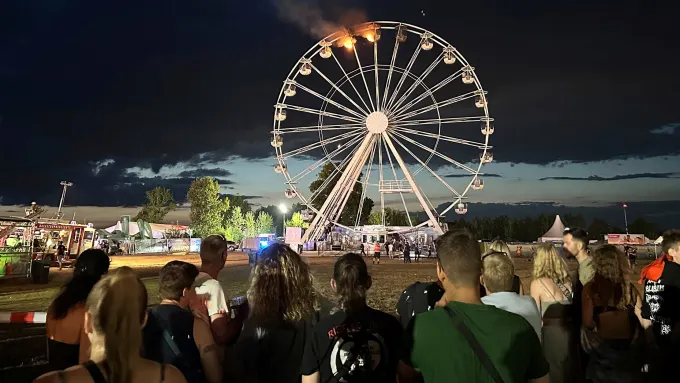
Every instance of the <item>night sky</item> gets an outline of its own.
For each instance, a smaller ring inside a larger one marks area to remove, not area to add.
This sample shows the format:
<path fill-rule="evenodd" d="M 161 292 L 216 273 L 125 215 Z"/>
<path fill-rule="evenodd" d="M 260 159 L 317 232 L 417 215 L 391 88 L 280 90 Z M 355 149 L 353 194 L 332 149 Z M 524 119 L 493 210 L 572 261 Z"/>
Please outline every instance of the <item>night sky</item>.
<path fill-rule="evenodd" d="M 274 151 L 269 142 L 274 102 L 284 79 L 299 57 L 319 39 L 291 11 L 302 5 L 308 15 L 320 14 L 330 22 L 352 19 L 404 21 L 431 30 L 453 44 L 473 65 L 488 95 L 496 130 L 490 142 L 494 147 L 495 162 L 485 167 L 487 188 L 470 196 L 470 215 L 522 215 L 581 212 L 589 217 L 600 216 L 622 227 L 621 201 L 629 203 L 629 219 L 644 217 L 665 227 L 680 226 L 680 56 L 678 52 L 680 3 L 671 1 L 473 1 L 469 2 L 401 0 L 341 1 L 306 0 L 202 1 L 80 1 L 10 0 L 0 3 L 0 117 L 1 149 L 0 214 L 14 214 L 31 201 L 55 207 L 60 199 L 62 179 L 74 182 L 66 198 L 66 215 L 103 224 L 116 221 L 121 214 L 133 214 L 144 201 L 144 191 L 158 185 L 170 188 L 181 202 L 193 178 L 208 175 L 218 178 L 225 194 L 242 194 L 257 206 L 283 202 L 284 178 L 273 173 Z M 188 215 L 184 208 L 167 217 L 186 222 Z M 444 164 L 435 164 L 441 174 L 456 177 Z M 443 204 L 448 195 L 432 196 Z"/>

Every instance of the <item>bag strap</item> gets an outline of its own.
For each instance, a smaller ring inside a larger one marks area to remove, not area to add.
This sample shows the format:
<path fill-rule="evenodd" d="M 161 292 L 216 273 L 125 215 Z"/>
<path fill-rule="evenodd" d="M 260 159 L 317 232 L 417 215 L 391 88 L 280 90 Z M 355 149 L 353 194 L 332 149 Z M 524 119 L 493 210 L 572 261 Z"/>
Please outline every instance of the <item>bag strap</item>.
<path fill-rule="evenodd" d="M 86 369 L 90 375 L 94 383 L 106 383 L 106 380 L 103 374 L 96 364 L 93 361 L 89 360 L 82 364 Z"/>
<path fill-rule="evenodd" d="M 188 364 L 181 351 L 174 340 L 171 332 L 169 324 L 162 316 L 158 311 L 159 306 L 152 307 L 151 310 L 155 317 L 161 324 L 163 327 L 163 337 L 165 342 L 176 357 L 176 361 L 189 371 L 190 371 L 190 367 Z M 164 367 L 162 370 L 162 377 L 164 380 Z"/>
<path fill-rule="evenodd" d="M 500 374 L 487 354 L 474 336 L 474 335 L 461 318 L 448 306 L 444 306 L 444 308 L 454 324 L 454 325 L 465 338 L 478 359 L 491 376 L 492 380 L 496 383 L 504 383 L 504 381 Z"/>

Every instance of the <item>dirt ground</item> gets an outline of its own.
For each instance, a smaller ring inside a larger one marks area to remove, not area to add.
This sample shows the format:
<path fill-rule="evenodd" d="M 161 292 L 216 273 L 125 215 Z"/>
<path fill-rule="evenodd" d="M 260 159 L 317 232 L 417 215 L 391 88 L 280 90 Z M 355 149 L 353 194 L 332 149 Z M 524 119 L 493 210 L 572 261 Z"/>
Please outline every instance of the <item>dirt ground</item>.
<path fill-rule="evenodd" d="M 424 259 L 419 263 L 404 264 L 399 260 L 391 260 L 383 257 L 380 265 L 372 265 L 367 257 L 367 262 L 374 281 L 367 298 L 370 305 L 383 311 L 393 313 L 400 293 L 407 286 L 416 281 L 432 281 L 436 279 L 434 259 Z M 52 268 L 50 272 L 50 282 L 46 285 L 25 284 L 12 286 L 4 285 L 0 287 L 0 312 L 17 311 L 45 311 L 54 295 L 58 292 L 59 286 L 67 280 L 72 272 L 71 268 L 60 270 Z M 200 261 L 197 255 L 148 255 L 144 256 L 120 256 L 112 257 L 111 270 L 123 266 L 129 266 L 135 269 L 143 279 L 147 287 L 151 305 L 158 302 L 156 291 L 158 287 L 156 276 L 163 265 L 172 260 L 182 260 L 198 265 Z M 225 269 L 221 272 L 219 279 L 228 295 L 233 297 L 245 294 L 248 287 L 250 270 L 247 265 L 247 256 L 240 252 L 229 253 Z M 327 254 L 320 257 L 310 251 L 309 255 L 304 254 L 304 258 L 311 266 L 317 288 L 327 300 L 334 300 L 329 283 L 331 276 L 336 254 Z M 528 258 L 514 258 L 516 273 L 521 279 L 527 295 L 529 291 L 532 263 Z M 576 270 L 577 264 L 573 259 L 569 264 L 572 270 Z M 643 266 L 649 261 L 640 260 Z M 639 273 L 640 265 L 635 272 Z"/>

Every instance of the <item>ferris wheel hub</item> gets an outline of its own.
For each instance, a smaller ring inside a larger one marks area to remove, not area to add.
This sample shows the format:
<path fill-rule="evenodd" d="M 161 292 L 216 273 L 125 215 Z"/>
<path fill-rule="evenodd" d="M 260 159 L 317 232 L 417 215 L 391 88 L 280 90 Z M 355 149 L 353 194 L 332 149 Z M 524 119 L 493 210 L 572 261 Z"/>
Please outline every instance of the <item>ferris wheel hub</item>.
<path fill-rule="evenodd" d="M 376 134 L 380 134 L 386 131 L 389 124 L 389 120 L 386 114 L 380 111 L 375 111 L 367 116 L 366 121 L 366 127 L 370 133 Z"/>

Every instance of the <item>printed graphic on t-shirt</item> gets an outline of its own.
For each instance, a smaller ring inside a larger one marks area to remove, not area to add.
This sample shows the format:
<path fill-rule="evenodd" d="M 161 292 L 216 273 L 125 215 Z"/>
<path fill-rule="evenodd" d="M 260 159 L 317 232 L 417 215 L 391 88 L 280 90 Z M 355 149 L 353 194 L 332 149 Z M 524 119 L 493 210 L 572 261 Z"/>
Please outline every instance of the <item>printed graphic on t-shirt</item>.
<path fill-rule="evenodd" d="M 370 328 L 364 328 L 359 322 L 352 325 L 342 325 L 335 327 L 328 332 L 329 338 L 333 345 L 330 357 L 330 365 L 331 371 L 336 378 L 338 382 L 367 382 L 380 381 L 386 374 L 389 362 L 387 346 L 383 337 Z"/>
<path fill-rule="evenodd" d="M 646 303 L 648 304 L 650 313 L 649 318 L 653 323 L 659 326 L 659 331 L 660 335 L 669 335 L 671 332 L 671 322 L 670 318 L 660 315 L 659 311 L 664 303 L 662 296 L 665 290 L 665 285 L 662 278 L 658 282 L 648 280 L 645 286 L 645 295 Z"/>

